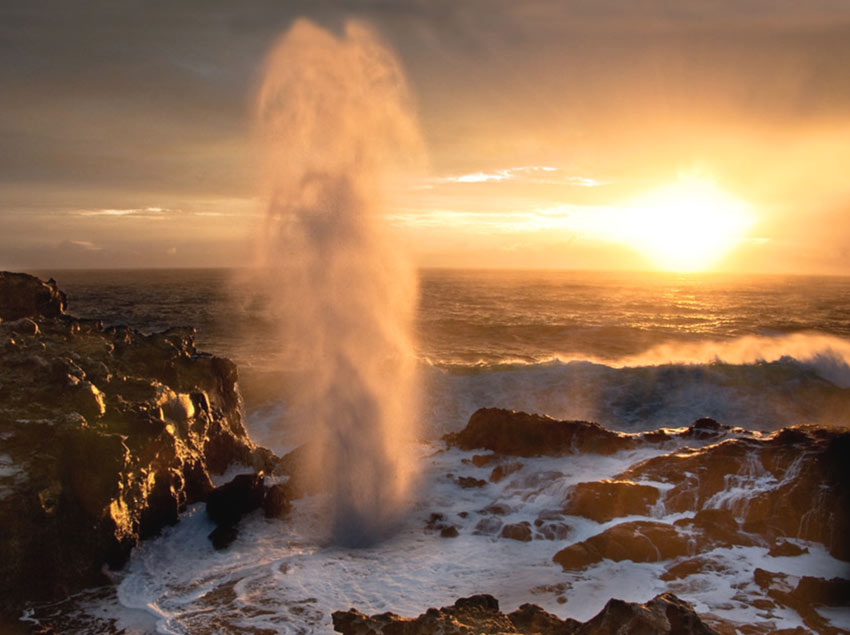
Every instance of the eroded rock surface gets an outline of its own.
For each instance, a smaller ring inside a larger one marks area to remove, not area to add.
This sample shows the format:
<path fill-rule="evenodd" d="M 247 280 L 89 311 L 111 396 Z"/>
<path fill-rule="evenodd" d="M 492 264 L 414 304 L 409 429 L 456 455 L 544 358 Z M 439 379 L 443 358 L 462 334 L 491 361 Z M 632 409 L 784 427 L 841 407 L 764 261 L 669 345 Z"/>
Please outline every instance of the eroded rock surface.
<path fill-rule="evenodd" d="M 0 612 L 18 611 L 23 601 L 54 598 L 105 581 L 101 566 L 120 567 L 137 541 L 176 521 L 180 511 L 193 502 L 204 500 L 213 487 L 208 474 L 221 472 L 235 461 L 270 470 L 274 456 L 251 443 L 241 422 L 236 366 L 228 360 L 196 352 L 193 329 L 179 328 L 148 336 L 126 327 L 104 328 L 99 321 L 75 319 L 63 313 L 65 298 L 53 283 L 44 283 L 29 275 L 0 273 L 0 433 L 0 564 Z M 34 327 L 20 328 L 20 320 L 28 320 Z"/>
<path fill-rule="evenodd" d="M 669 593 L 664 593 L 643 604 L 625 602 L 620 600 L 610 600 L 598 615 L 584 623 L 571 619 L 562 619 L 534 605 L 526 604 L 509 614 L 501 613 L 497 599 L 487 594 L 458 599 L 453 606 L 438 609 L 432 608 L 416 618 L 404 618 L 392 613 L 367 616 L 354 609 L 336 612 L 332 615 L 335 630 L 346 635 L 468 635 L 514 633 L 545 635 L 607 635 L 615 633 L 649 635 L 708 635 L 716 632 L 703 623 L 690 604 Z"/>

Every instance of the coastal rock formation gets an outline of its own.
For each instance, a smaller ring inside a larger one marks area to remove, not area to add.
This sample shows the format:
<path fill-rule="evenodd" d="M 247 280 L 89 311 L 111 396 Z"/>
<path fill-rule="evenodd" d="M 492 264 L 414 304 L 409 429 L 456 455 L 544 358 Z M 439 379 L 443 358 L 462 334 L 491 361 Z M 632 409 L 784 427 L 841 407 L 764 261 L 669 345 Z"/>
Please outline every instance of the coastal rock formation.
<path fill-rule="evenodd" d="M 274 456 L 251 443 L 241 422 L 236 366 L 228 360 L 196 352 L 193 329 L 179 328 L 148 336 L 127 327 L 105 327 L 99 321 L 76 319 L 64 314 L 65 296 L 52 282 L 44 283 L 29 275 L 4 273 L 0 275 L 0 485 L 0 564 L 0 609 L 4 613 L 16 612 L 24 601 L 51 599 L 106 580 L 101 566 L 121 567 L 139 539 L 155 534 L 165 525 L 176 522 L 180 511 L 193 502 L 204 500 L 213 488 L 209 473 L 220 473 L 235 461 L 260 469 L 272 469 Z"/>
<path fill-rule="evenodd" d="M 346 635 L 373 635 L 381 633 L 385 635 L 467 635 L 520 633 L 530 635 L 607 635 L 613 633 L 697 635 L 709 635 L 716 632 L 703 623 L 690 604 L 669 593 L 664 593 L 643 604 L 632 603 L 611 599 L 601 612 L 584 624 L 570 618 L 563 620 L 535 605 L 525 604 L 512 613 L 505 614 L 500 611 L 498 601 L 490 595 L 480 595 L 458 599 L 453 606 L 438 609 L 432 608 L 416 618 L 403 618 L 391 612 L 367 616 L 354 609 L 336 612 L 332 615 L 335 631 Z"/>
<path fill-rule="evenodd" d="M 549 455 L 553 456 L 581 452 L 608 454 L 634 447 L 637 442 L 627 436 L 610 431 L 595 423 L 579 421 L 559 421 L 546 416 L 493 408 L 482 408 L 474 413 L 462 431 L 445 435 L 444 439 L 450 445 L 466 450 L 487 449 L 498 454 L 526 457 Z"/>

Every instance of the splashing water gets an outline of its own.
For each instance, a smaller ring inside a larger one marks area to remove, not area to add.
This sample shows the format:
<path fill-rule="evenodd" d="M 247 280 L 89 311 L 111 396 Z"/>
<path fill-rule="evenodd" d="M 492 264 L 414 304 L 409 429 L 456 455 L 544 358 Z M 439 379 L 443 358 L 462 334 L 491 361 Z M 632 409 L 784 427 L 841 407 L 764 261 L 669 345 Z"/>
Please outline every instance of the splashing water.
<path fill-rule="evenodd" d="M 341 545 L 368 546 L 388 534 L 403 508 L 414 473 L 408 442 L 416 435 L 416 388 L 411 328 L 417 292 L 413 270 L 384 231 L 381 213 L 389 186 L 402 175 L 400 166 L 414 167 L 421 145 L 402 71 L 393 55 L 363 23 L 350 22 L 340 38 L 307 21 L 299 19 L 271 50 L 258 96 L 256 114 L 266 168 L 264 186 L 268 206 L 262 249 L 262 265 L 272 278 L 275 299 L 282 308 L 286 367 L 294 371 L 296 394 L 291 420 L 308 432 L 306 478 L 321 485 L 330 495 L 328 514 L 330 539 Z"/>

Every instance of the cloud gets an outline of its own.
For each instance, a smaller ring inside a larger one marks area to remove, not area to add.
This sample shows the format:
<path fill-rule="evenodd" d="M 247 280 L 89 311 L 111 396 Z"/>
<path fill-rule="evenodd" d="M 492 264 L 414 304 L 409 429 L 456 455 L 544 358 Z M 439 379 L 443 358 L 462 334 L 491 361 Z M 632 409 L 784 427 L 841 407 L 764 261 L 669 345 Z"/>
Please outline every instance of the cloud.
<path fill-rule="evenodd" d="M 584 187 L 596 187 L 610 183 L 609 181 L 604 181 L 584 176 L 560 175 L 560 169 L 549 166 L 523 166 L 496 170 L 489 172 L 477 172 L 443 177 L 437 180 L 443 183 L 475 183 L 508 181 L 541 184 L 569 185 Z"/>

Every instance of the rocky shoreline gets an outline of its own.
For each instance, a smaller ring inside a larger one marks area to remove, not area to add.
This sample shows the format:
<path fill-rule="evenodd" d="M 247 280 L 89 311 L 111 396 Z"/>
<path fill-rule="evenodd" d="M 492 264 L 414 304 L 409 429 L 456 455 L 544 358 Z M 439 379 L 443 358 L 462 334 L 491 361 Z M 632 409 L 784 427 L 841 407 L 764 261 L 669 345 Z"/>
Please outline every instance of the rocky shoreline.
<path fill-rule="evenodd" d="M 598 615 L 584 622 L 563 620 L 531 603 L 505 615 L 493 596 L 474 596 L 409 619 L 390 613 L 367 616 L 353 609 L 333 613 L 337 632 L 417 635 L 421 633 L 767 633 L 790 610 L 814 633 L 839 633 L 817 609 L 850 606 L 850 561 L 846 577 L 822 578 L 760 567 L 746 573 L 736 598 L 757 608 L 762 623 L 747 625 L 697 611 L 672 593 L 687 594 L 701 576 L 728 567 L 717 551 L 756 548 L 785 564 L 807 556 L 810 546 L 846 563 L 850 555 L 850 430 L 815 426 L 795 426 L 772 433 L 755 432 L 700 419 L 688 427 L 628 434 L 609 430 L 597 424 L 496 409 L 475 412 L 463 430 L 444 436 L 445 450 L 466 452 L 467 473 L 444 476 L 463 491 L 486 492 L 492 502 L 449 517 L 435 508 L 422 530 L 449 539 L 468 534 L 496 541 L 545 541 L 566 583 L 551 591 L 566 603 L 570 579 L 606 562 L 658 563 L 668 590 L 643 604 L 612 599 Z M 52 281 L 44 282 L 26 274 L 0 273 L 0 525 L 5 532 L 0 545 L 0 630 L 17 620 L 26 604 L 64 598 L 78 590 L 110 582 L 110 570 L 122 567 L 137 542 L 176 522 L 189 504 L 206 501 L 206 514 L 218 527 L 208 536 L 217 550 L 226 548 L 237 538 L 239 518 L 261 507 L 266 517 L 285 517 L 295 499 L 316 489 L 298 473 L 304 446 L 280 459 L 251 441 L 243 425 L 235 364 L 195 350 L 193 329 L 174 328 L 153 335 L 66 315 L 66 298 Z M 510 520 L 514 502 L 547 490 L 560 492 L 560 471 L 539 472 L 535 460 L 570 461 L 573 456 L 644 457 L 601 479 L 570 483 L 556 506 L 526 520 Z M 215 489 L 211 478 L 234 464 L 243 464 L 248 472 Z M 578 517 L 593 530 L 577 539 L 573 524 Z"/>
<path fill-rule="evenodd" d="M 197 352 L 192 328 L 176 328 L 148 336 L 127 327 L 104 327 L 100 321 L 75 318 L 65 314 L 65 296 L 52 281 L 43 282 L 27 274 L 0 273 L 0 491 L 0 525 L 4 530 L 0 548 L 0 611 L 8 620 L 16 617 L 27 602 L 51 600 L 109 581 L 108 569 L 121 567 L 138 541 L 175 522 L 187 505 L 204 500 L 215 490 L 209 474 L 220 474 L 236 461 L 265 471 L 274 467 L 274 455 L 251 442 L 242 423 L 236 366 L 229 360 Z"/>

